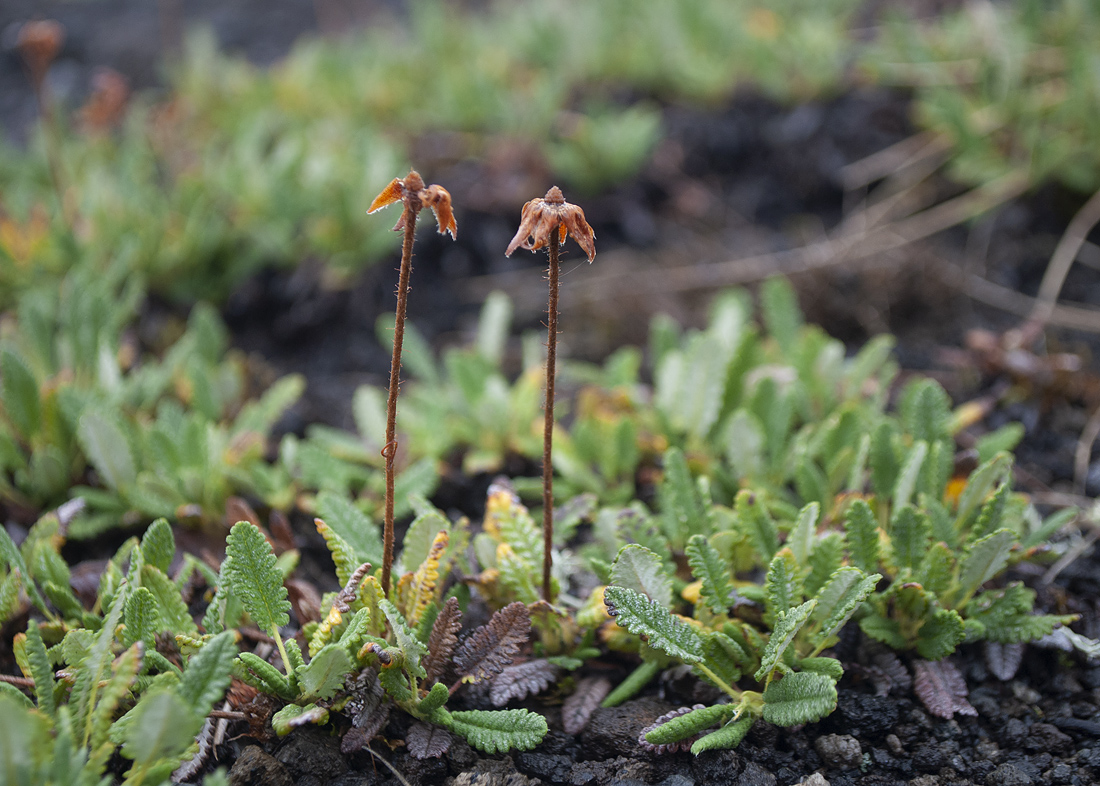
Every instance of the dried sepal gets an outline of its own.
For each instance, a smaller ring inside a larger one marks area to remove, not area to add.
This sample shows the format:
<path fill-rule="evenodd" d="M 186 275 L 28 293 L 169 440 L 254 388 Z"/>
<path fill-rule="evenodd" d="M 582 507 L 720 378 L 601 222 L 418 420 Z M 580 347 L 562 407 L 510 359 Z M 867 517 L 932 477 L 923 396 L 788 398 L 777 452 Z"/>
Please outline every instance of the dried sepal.
<path fill-rule="evenodd" d="M 566 698 L 562 706 L 562 721 L 563 727 L 567 734 L 575 735 L 580 733 L 587 724 L 592 715 L 606 696 L 610 693 L 611 684 L 608 679 L 601 677 L 597 678 L 589 677 L 579 681 L 574 692 Z"/>
<path fill-rule="evenodd" d="M 977 716 L 977 711 L 967 700 L 968 689 L 962 676 L 952 662 L 946 660 L 934 661 L 918 660 L 913 664 L 914 674 L 914 691 L 932 715 L 946 719 L 952 718 L 954 714 Z"/>
<path fill-rule="evenodd" d="M 367 211 L 368 214 L 372 214 L 390 205 L 403 200 L 405 191 L 402 179 L 395 178 L 375 197 Z"/>
<path fill-rule="evenodd" d="M 474 631 L 459 647 L 454 659 L 455 666 L 459 674 L 467 681 L 478 681 L 498 674 L 513 661 L 523 643 L 527 641 L 530 631 L 530 617 L 526 606 L 519 602 L 514 602 L 495 613 L 487 624 Z"/>
<path fill-rule="evenodd" d="M 570 234 L 585 252 L 591 264 L 595 256 L 594 233 L 581 208 L 565 201 L 563 194 L 557 186 L 553 186 L 543 198 L 530 200 L 522 208 L 520 226 L 504 253 L 509 256 L 518 248 L 535 251 L 548 245 L 552 232 L 557 231 L 560 243 Z"/>
<path fill-rule="evenodd" d="M 436 219 L 439 234 L 450 233 L 454 240 L 457 235 L 457 224 L 454 217 L 452 206 L 451 197 L 448 191 L 439 185 L 430 185 L 421 191 L 419 195 L 422 203 L 431 209 Z"/>
<path fill-rule="evenodd" d="M 402 202 L 405 208 L 393 231 L 401 231 L 405 228 L 407 215 L 410 211 L 415 215 L 424 207 L 430 207 L 436 219 L 439 234 L 450 233 L 454 240 L 457 236 L 457 224 L 454 217 L 450 193 L 443 186 L 435 185 L 426 186 L 420 174 L 413 170 L 404 178 L 392 180 L 372 202 L 367 212 L 371 214 L 398 202 Z"/>
<path fill-rule="evenodd" d="M 542 658 L 507 666 L 491 680 L 490 699 L 494 706 L 502 707 L 512 700 L 521 700 L 529 695 L 535 695 L 546 689 L 557 680 L 561 672 L 560 668 L 547 660 Z"/>
<path fill-rule="evenodd" d="M 430 682 L 442 678 L 449 663 L 457 643 L 457 635 L 461 628 L 461 613 L 457 598 L 451 597 L 446 602 L 434 622 L 428 642 L 428 653 L 422 662 L 427 675 L 426 680 Z"/>
<path fill-rule="evenodd" d="M 406 732 L 405 743 L 409 754 L 418 759 L 441 758 L 449 749 L 453 740 L 451 734 L 443 728 L 422 722 L 416 722 Z"/>

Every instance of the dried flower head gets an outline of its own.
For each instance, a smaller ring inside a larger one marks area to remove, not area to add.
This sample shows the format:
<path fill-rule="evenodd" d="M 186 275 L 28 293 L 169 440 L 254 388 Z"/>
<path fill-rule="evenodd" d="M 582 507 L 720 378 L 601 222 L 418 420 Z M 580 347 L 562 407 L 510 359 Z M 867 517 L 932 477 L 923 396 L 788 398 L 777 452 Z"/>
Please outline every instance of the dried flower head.
<path fill-rule="evenodd" d="M 586 220 L 582 208 L 566 202 L 560 189 L 555 185 L 549 190 L 544 198 L 531 200 L 525 204 L 522 210 L 520 227 L 504 253 L 509 256 L 519 247 L 535 251 L 548 245 L 551 234 L 555 229 L 559 232 L 559 242 L 563 242 L 570 233 L 586 253 L 590 263 L 595 259 L 594 231 Z"/>
<path fill-rule="evenodd" d="M 102 133 L 117 125 L 122 118 L 130 95 L 129 83 L 123 75 L 109 68 L 101 68 L 95 74 L 92 81 L 92 91 L 87 101 L 79 112 L 81 122 L 88 131 Z"/>
<path fill-rule="evenodd" d="M 50 65 L 56 57 L 64 41 L 65 35 L 63 26 L 55 20 L 39 20 L 26 23 L 20 28 L 16 45 L 27 66 L 36 85 L 41 83 Z"/>
<path fill-rule="evenodd" d="M 401 231 L 405 228 L 406 211 L 411 211 L 415 215 L 424 207 L 431 208 L 435 216 L 440 234 L 449 233 L 456 240 L 457 226 L 453 213 L 450 193 L 440 185 L 426 186 L 420 174 L 413 169 L 404 179 L 394 179 L 372 202 L 367 212 L 371 214 L 397 202 L 402 202 L 405 207 L 401 217 L 395 226 L 393 231 Z"/>

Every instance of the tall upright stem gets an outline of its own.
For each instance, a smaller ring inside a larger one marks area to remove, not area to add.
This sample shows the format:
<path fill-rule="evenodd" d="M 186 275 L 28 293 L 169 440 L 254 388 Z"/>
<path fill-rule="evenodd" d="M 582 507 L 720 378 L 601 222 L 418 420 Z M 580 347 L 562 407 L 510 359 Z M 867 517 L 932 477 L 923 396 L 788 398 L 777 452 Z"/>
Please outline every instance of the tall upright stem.
<path fill-rule="evenodd" d="M 552 442 L 554 421 L 554 411 L 559 278 L 559 234 L 556 228 L 550 232 L 549 245 L 549 291 L 547 327 L 548 331 L 546 373 L 543 468 L 543 524 L 544 546 L 543 571 L 543 598 L 547 603 L 551 602 L 551 577 L 554 503 L 553 494 Z"/>
<path fill-rule="evenodd" d="M 412 263 L 412 255 L 417 212 L 406 204 L 404 208 L 404 236 L 398 286 L 392 357 L 387 406 L 386 443 L 382 451 L 385 462 L 385 492 L 384 545 L 382 584 L 385 595 L 389 597 L 394 547 L 394 491 L 395 479 L 394 464 L 397 447 L 396 430 L 397 401 L 400 382 L 401 358 L 408 289 Z"/>

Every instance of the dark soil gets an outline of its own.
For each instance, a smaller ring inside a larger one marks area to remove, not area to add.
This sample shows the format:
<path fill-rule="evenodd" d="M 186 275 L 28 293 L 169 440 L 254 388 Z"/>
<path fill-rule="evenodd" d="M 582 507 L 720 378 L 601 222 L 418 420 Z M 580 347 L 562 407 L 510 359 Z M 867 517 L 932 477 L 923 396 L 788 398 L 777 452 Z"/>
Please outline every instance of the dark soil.
<path fill-rule="evenodd" d="M 1100 784 L 1100 668 L 1068 655 L 1031 646 L 1015 679 L 1002 683 L 990 675 L 979 648 L 963 648 L 955 660 L 966 676 L 977 717 L 935 718 L 909 693 L 881 697 L 856 667 L 843 678 L 837 712 L 818 723 L 791 730 L 760 723 L 735 752 L 654 756 L 637 746 L 638 732 L 656 716 L 694 700 L 669 681 L 660 692 L 596 714 L 577 738 L 564 734 L 554 705 L 531 704 L 547 715 L 552 733 L 534 751 L 484 758 L 457 740 L 445 758 L 416 761 L 400 745 L 409 720 L 396 714 L 375 747 L 408 783 L 494 786 L 535 784 L 689 784 L 889 786 Z M 649 316 L 662 310 L 689 324 L 702 324 L 710 292 L 632 292 L 630 287 L 586 292 L 584 280 L 604 267 L 630 271 L 718 261 L 791 248 L 815 240 L 839 222 L 853 199 L 838 186 L 840 168 L 912 134 L 906 95 L 868 90 L 790 109 L 747 94 L 715 110 L 666 107 L 667 138 L 639 178 L 583 203 L 599 239 L 600 259 L 589 269 L 575 252 L 566 257 L 562 355 L 597 360 L 623 341 L 644 345 Z M 1023 491 L 1072 490 L 1074 449 L 1089 413 L 1100 401 L 1089 384 L 1097 342 L 1090 336 L 1049 332 L 1045 349 L 1077 352 L 1085 373 L 1071 384 L 1060 378 L 1024 378 L 957 352 L 973 328 L 1001 331 L 1019 324 L 1019 318 L 976 305 L 946 284 L 945 265 L 977 264 L 991 281 L 1034 295 L 1053 246 L 1083 198 L 1051 187 L 1008 206 L 996 216 L 880 260 L 793 277 L 809 319 L 854 346 L 882 330 L 898 335 L 898 360 L 905 369 L 935 372 L 959 401 L 1009 386 L 1026 394 L 995 412 L 986 425 L 1019 419 L 1028 429 L 1019 453 Z M 224 306 L 237 346 L 259 355 L 279 373 L 303 372 L 310 382 L 306 397 L 283 426 L 296 432 L 315 421 L 350 427 L 351 392 L 364 381 L 383 382 L 390 351 L 375 339 L 375 320 L 392 309 L 396 258 L 337 292 L 322 287 L 316 263 L 306 262 L 296 271 L 264 273 L 239 289 Z M 98 64 L 121 69 L 137 87 L 158 84 L 159 41 L 174 47 L 181 19 L 211 21 L 224 44 L 265 63 L 279 57 L 300 32 L 317 30 L 319 8 L 331 15 L 352 4 L 299 1 L 164 2 L 168 20 L 145 0 L 100 0 L 94 4 L 11 0 L 0 7 L 0 29 L 33 15 L 62 18 L 70 41 L 51 78 L 55 93 L 76 104 Z M 524 254 L 508 261 L 501 253 L 517 222 L 520 195 L 485 196 L 493 175 L 483 163 L 434 160 L 426 142 L 422 172 L 454 193 L 461 233 L 456 245 L 426 234 L 418 242 L 409 317 L 435 345 L 461 340 L 472 326 L 481 297 L 492 286 L 508 290 L 516 302 L 518 327 L 538 327 L 541 307 L 540 258 Z M 365 753 L 344 757 L 332 727 L 298 730 L 282 741 L 237 737 L 218 751 L 236 786 L 398 784 L 393 772 Z M 1083 616 L 1076 629 L 1092 638 L 1100 634 L 1100 555 L 1093 549 L 1040 591 L 1042 607 Z M 0 122 L 19 136 L 34 112 L 15 54 L 7 50 L 0 61 Z M 476 516 L 487 479 L 450 478 L 444 505 Z M 1100 273 L 1079 264 L 1064 287 L 1068 299 L 1100 306 Z M 1094 452 L 1084 491 L 1100 493 L 1100 455 Z M 826 780 L 805 781 L 816 771 Z"/>

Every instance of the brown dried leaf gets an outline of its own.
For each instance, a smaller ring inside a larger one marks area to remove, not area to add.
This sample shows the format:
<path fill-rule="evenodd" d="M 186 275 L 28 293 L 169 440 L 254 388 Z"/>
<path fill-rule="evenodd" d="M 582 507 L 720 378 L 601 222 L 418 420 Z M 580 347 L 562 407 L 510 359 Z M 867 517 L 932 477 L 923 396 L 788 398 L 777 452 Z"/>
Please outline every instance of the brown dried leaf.
<path fill-rule="evenodd" d="M 371 568 L 370 563 L 361 563 L 356 569 L 349 578 L 346 584 L 337 595 L 332 606 L 342 613 L 346 613 L 350 611 L 350 604 L 354 602 L 357 598 L 359 590 L 364 578 L 369 572 Z"/>
<path fill-rule="evenodd" d="M 428 653 L 422 663 L 427 675 L 426 679 L 428 683 L 439 680 L 444 674 L 457 644 L 457 635 L 461 628 L 461 613 L 457 598 L 451 597 L 446 602 L 434 622 L 428 643 Z"/>
<path fill-rule="evenodd" d="M 910 690 L 912 683 L 911 677 L 901 660 L 891 651 L 881 651 L 872 656 L 871 665 L 866 668 L 867 674 L 874 685 L 879 696 L 885 696 L 892 691 L 902 692 Z"/>
<path fill-rule="evenodd" d="M 459 675 L 470 678 L 475 681 L 499 674 L 514 659 L 523 643 L 527 641 L 530 631 L 530 617 L 526 606 L 520 602 L 514 602 L 495 613 L 488 623 L 474 631 L 459 647 L 453 662 Z"/>
<path fill-rule="evenodd" d="M 520 700 L 530 695 L 536 695 L 558 680 L 561 668 L 544 659 L 538 659 L 507 666 L 491 680 L 490 699 L 494 706 L 502 707 L 512 700 Z"/>
<path fill-rule="evenodd" d="M 608 679 L 601 677 L 597 678 L 589 677 L 579 681 L 573 694 L 566 698 L 562 707 L 562 722 L 565 732 L 572 735 L 579 734 L 583 729 L 592 715 L 610 691 L 612 686 Z"/>
<path fill-rule="evenodd" d="M 453 739 L 448 731 L 442 728 L 422 722 L 416 722 L 408 729 L 405 740 L 407 749 L 410 755 L 421 760 L 431 757 L 440 758 L 449 750 Z"/>
<path fill-rule="evenodd" d="M 322 597 L 313 584 L 305 580 L 297 578 L 289 578 L 284 583 L 288 591 L 288 596 L 296 617 L 302 625 L 311 621 L 320 621 Z"/>
<path fill-rule="evenodd" d="M 1009 681 L 1015 676 L 1021 664 L 1025 647 L 1023 643 L 1009 644 L 987 641 L 984 647 L 985 661 L 991 673 L 998 679 L 1002 681 Z"/>
<path fill-rule="evenodd" d="M 965 681 L 952 662 L 946 660 L 934 661 L 918 660 L 914 663 L 914 691 L 932 715 L 949 720 L 955 714 L 977 716 L 977 711 L 966 699 L 968 691 Z"/>
<path fill-rule="evenodd" d="M 352 717 L 353 729 L 347 733 L 341 743 L 341 749 L 345 754 L 360 750 L 383 728 L 388 720 L 392 704 L 386 695 L 373 669 L 368 668 L 361 672 L 351 684 L 350 697 L 344 707 L 344 712 Z"/>

